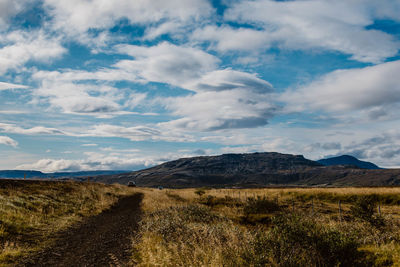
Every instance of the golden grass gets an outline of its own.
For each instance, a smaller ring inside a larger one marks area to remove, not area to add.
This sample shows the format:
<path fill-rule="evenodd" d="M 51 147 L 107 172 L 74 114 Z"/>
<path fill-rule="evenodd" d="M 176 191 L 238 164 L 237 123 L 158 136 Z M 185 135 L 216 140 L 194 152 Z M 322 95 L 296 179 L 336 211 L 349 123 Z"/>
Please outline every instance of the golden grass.
<path fill-rule="evenodd" d="M 120 196 L 130 194 L 133 192 L 131 188 L 119 185 L 105 185 L 97 183 L 63 182 L 46 182 L 22 181 L 12 182 L 2 181 L 0 184 L 0 265 L 12 264 L 16 260 L 21 257 L 51 243 L 51 238 L 52 234 L 66 228 L 74 223 L 80 221 L 83 217 L 95 215 L 108 208 L 117 201 Z"/>
<path fill-rule="evenodd" d="M 137 189 L 144 193 L 143 210 L 145 211 L 141 229 L 141 242 L 135 245 L 135 251 L 134 262 L 140 266 L 244 266 L 249 264 L 245 261 L 246 253 L 256 253 L 254 246 L 256 232 L 268 232 L 271 226 L 271 219 L 277 214 L 256 214 L 246 217 L 242 210 L 247 198 L 266 198 L 279 203 L 284 213 L 291 214 L 294 206 L 294 213 L 302 217 L 310 217 L 314 222 L 330 229 L 334 229 L 345 234 L 354 234 L 360 243 L 359 251 L 366 253 L 365 260 L 377 266 L 390 262 L 396 266 L 400 266 L 400 244 L 398 239 L 400 235 L 400 225 L 398 221 L 400 214 L 400 208 L 392 203 L 380 205 L 382 215 L 388 223 L 384 228 L 375 228 L 366 223 L 355 220 L 350 212 L 351 200 L 359 196 L 375 194 L 384 200 L 388 198 L 391 202 L 393 197 L 400 196 L 400 188 L 389 187 L 381 188 L 275 188 L 253 189 L 204 189 L 206 193 L 201 197 L 195 193 L 197 189 L 166 189 L 162 190 L 145 188 Z M 189 219 L 183 215 L 192 206 L 205 207 L 209 209 L 210 214 L 215 214 L 225 220 L 213 222 L 203 222 L 195 220 L 196 214 L 189 215 Z M 171 225 L 176 232 L 181 234 L 180 238 L 170 238 L 161 225 Z M 215 205 L 207 206 L 207 198 L 222 199 Z M 337 199 L 346 199 L 341 204 L 341 217 L 339 217 L 339 209 Z M 226 200 L 229 204 L 219 204 Z M 236 204 L 230 206 L 229 201 Z"/>

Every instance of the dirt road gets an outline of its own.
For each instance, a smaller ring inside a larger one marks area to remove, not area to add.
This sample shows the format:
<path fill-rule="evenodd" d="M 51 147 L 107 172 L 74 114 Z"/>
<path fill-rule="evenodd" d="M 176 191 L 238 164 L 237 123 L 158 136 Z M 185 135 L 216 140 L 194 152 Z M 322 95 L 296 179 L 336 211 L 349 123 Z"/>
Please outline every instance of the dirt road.
<path fill-rule="evenodd" d="M 136 194 L 121 199 L 110 209 L 96 216 L 88 218 L 83 222 L 58 234 L 56 238 L 57 242 L 54 246 L 43 251 L 30 259 L 26 259 L 22 266 L 122 266 L 126 266 L 132 253 L 132 237 L 136 232 L 141 213 L 140 206 L 143 194 Z"/>

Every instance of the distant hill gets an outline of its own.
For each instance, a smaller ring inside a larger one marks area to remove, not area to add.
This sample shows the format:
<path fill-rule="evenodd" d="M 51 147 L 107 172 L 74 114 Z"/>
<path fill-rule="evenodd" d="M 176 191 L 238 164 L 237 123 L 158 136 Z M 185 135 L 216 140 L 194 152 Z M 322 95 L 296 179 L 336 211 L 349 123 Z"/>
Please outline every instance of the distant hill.
<path fill-rule="evenodd" d="M 148 186 L 152 187 L 159 186 L 178 188 L 210 186 L 215 187 L 249 187 L 272 186 L 383 186 L 400 185 L 400 169 L 378 169 L 370 170 L 348 165 L 325 166 L 318 162 L 306 159 L 300 155 L 281 154 L 274 152 L 267 152 L 263 153 L 241 154 L 227 154 L 216 156 L 208 156 L 184 158 L 164 163 L 154 167 L 138 171 L 113 175 L 102 175 L 93 177 L 93 180 L 101 182 L 126 184 L 130 181 L 135 181 L 138 186 Z"/>
<path fill-rule="evenodd" d="M 82 177 L 102 175 L 112 175 L 129 172 L 130 171 L 126 171 L 118 170 L 117 171 L 111 170 L 90 171 L 70 172 L 62 172 L 48 173 L 44 173 L 39 171 L 27 170 L 0 170 L 0 178 L 24 178 L 26 175 L 26 178 L 59 178 L 78 177 Z"/>
<path fill-rule="evenodd" d="M 379 169 L 381 168 L 371 162 L 361 161 L 354 157 L 349 155 L 343 155 L 341 156 L 324 159 L 318 160 L 319 163 L 326 166 L 343 165 L 347 165 L 356 166 L 363 169 Z"/>

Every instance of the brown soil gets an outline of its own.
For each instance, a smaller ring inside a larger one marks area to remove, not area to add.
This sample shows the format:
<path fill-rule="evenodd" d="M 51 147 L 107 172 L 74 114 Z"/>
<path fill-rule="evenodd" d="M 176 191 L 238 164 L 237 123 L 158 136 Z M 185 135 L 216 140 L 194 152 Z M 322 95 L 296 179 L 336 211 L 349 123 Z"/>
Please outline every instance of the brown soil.
<path fill-rule="evenodd" d="M 42 251 L 34 256 L 24 260 L 21 266 L 121 266 L 125 266 L 129 265 L 129 260 L 132 253 L 132 241 L 138 227 L 138 222 L 141 216 L 140 203 L 143 197 L 143 194 L 135 194 L 121 199 L 110 209 L 96 216 L 88 218 L 83 222 L 60 233 L 56 237 L 55 245 Z"/>

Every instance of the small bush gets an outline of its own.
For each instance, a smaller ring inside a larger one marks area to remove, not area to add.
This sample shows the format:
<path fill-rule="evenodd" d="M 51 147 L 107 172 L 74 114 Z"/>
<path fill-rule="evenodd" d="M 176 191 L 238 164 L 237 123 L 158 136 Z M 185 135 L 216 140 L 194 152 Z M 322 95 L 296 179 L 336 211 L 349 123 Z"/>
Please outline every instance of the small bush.
<path fill-rule="evenodd" d="M 256 198 L 248 198 L 243 209 L 244 214 L 247 216 L 251 214 L 263 214 L 275 212 L 280 210 L 280 209 L 279 205 L 275 202 L 267 199 L 268 198 L 262 197 L 258 197 Z"/>
<path fill-rule="evenodd" d="M 193 235 L 193 230 L 189 226 L 190 223 L 199 223 L 210 224 L 214 222 L 219 222 L 227 220 L 211 212 L 210 208 L 194 205 L 187 205 L 189 206 L 176 207 L 172 207 L 168 209 L 160 210 L 149 214 L 149 220 L 142 223 L 142 229 L 158 234 L 166 241 L 177 240 L 184 236 L 189 236 Z"/>
<path fill-rule="evenodd" d="M 185 199 L 180 196 L 179 195 L 167 192 L 166 195 L 170 198 L 178 202 L 186 202 L 186 199 Z"/>
<path fill-rule="evenodd" d="M 353 216 L 358 219 L 371 223 L 371 224 L 376 226 L 380 226 L 384 224 L 383 218 L 379 216 L 374 215 L 375 211 L 377 208 L 377 203 L 378 201 L 376 195 L 366 195 L 364 196 L 360 196 L 355 203 L 350 209 Z"/>
<path fill-rule="evenodd" d="M 201 189 L 198 189 L 195 191 L 195 195 L 196 193 L 200 198 L 203 197 L 201 196 L 205 194 L 205 190 Z"/>
<path fill-rule="evenodd" d="M 313 220 L 299 217 L 295 215 L 289 216 L 278 216 L 273 220 L 274 228 L 268 232 L 259 231 L 255 236 L 249 249 L 245 253 L 243 257 L 248 264 L 252 266 L 331 266 L 349 266 L 358 263 L 361 255 L 358 251 L 358 243 L 353 239 L 334 229 L 323 227 L 315 223 Z"/>
<path fill-rule="evenodd" d="M 243 203 L 238 199 L 227 196 L 223 197 L 225 198 L 220 198 L 210 195 L 208 195 L 208 196 L 199 201 L 199 203 L 206 205 L 210 207 L 218 206 L 219 205 L 224 206 L 235 207 L 239 207 L 243 205 Z"/>

